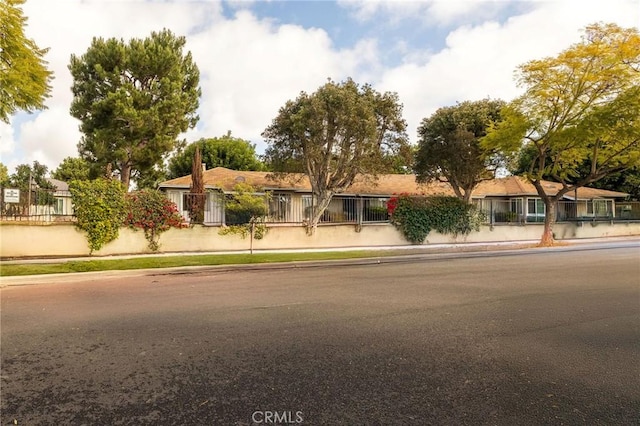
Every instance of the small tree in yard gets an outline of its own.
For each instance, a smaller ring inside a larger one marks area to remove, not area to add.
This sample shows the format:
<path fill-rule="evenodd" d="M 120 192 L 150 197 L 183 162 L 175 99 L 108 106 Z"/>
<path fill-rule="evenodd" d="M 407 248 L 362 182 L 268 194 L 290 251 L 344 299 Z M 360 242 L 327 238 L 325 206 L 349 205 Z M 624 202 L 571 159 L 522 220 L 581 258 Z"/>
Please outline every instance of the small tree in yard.
<path fill-rule="evenodd" d="M 161 192 L 157 190 L 143 190 L 127 194 L 126 199 L 126 214 L 124 224 L 133 229 L 142 229 L 147 240 L 149 249 L 155 252 L 159 249 L 159 240 L 160 234 L 173 227 L 179 228 L 184 226 L 184 222 L 182 217 L 179 213 L 176 205 L 171 201 Z"/>
<path fill-rule="evenodd" d="M 251 240 L 250 245 L 251 253 L 253 250 L 253 239 L 261 239 L 266 235 L 267 229 L 264 218 L 268 215 L 268 196 L 256 195 L 256 190 L 252 186 L 245 184 L 237 184 L 234 188 L 234 194 L 230 194 L 227 199 L 225 205 L 225 221 L 228 226 L 223 227 L 219 232 L 221 235 L 236 234 L 244 238 L 249 235 Z"/>
<path fill-rule="evenodd" d="M 595 24 L 587 27 L 581 42 L 572 46 L 555 57 L 531 61 L 519 67 L 519 85 L 525 87 L 525 93 L 502 110 L 502 121 L 489 131 L 482 143 L 488 148 L 499 149 L 507 155 L 526 157 L 525 175 L 536 189 L 546 208 L 544 229 L 540 245 L 552 245 L 554 241 L 552 229 L 556 219 L 556 204 L 564 195 L 584 186 L 594 183 L 608 176 L 640 167 L 640 32 L 635 28 L 624 29 L 612 24 Z M 558 192 L 547 194 L 543 186 L 544 178 L 550 178 L 562 185 Z"/>

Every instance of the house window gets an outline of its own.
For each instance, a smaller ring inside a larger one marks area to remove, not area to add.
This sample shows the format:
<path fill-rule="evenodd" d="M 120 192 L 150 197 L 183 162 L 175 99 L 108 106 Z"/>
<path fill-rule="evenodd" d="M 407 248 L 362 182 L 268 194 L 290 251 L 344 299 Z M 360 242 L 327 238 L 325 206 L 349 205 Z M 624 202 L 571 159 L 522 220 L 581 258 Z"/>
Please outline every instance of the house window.
<path fill-rule="evenodd" d="M 545 205 L 542 199 L 538 198 L 529 198 L 528 201 L 527 211 L 527 215 L 532 216 L 545 216 Z"/>
<path fill-rule="evenodd" d="M 269 217 L 273 220 L 282 222 L 286 222 L 290 221 L 291 209 L 291 194 L 273 193 L 269 201 Z"/>
<path fill-rule="evenodd" d="M 64 200 L 61 198 L 55 198 L 53 206 L 54 210 L 54 214 L 59 215 L 65 214 L 64 213 Z"/>
<path fill-rule="evenodd" d="M 312 195 L 302 195 L 301 198 L 303 211 L 304 213 L 304 217 L 308 219 L 311 217 L 311 213 L 313 205 L 313 199 Z"/>
<path fill-rule="evenodd" d="M 365 200 L 364 209 L 364 216 L 363 220 L 375 222 L 388 220 L 388 213 L 387 206 L 388 198 L 378 198 L 376 199 L 371 199 Z"/>
<path fill-rule="evenodd" d="M 515 213 L 519 215 L 523 214 L 523 199 L 521 198 L 514 198 L 510 200 L 510 211 Z"/>
<path fill-rule="evenodd" d="M 592 215 L 599 217 L 608 216 L 611 211 L 610 202 L 609 200 L 590 200 L 592 201 L 587 203 L 587 214 Z"/>

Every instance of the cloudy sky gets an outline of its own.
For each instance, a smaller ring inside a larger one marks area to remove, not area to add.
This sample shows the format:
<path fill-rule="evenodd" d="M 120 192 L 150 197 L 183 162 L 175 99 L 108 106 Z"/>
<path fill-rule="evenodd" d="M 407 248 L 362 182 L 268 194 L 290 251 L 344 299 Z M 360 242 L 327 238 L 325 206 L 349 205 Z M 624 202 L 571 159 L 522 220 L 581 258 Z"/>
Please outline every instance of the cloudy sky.
<path fill-rule="evenodd" d="M 41 47 L 51 48 L 46 57 L 55 76 L 47 110 L 33 114 L 19 113 L 12 117 L 10 126 L 0 122 L 0 157 L 11 172 L 16 165 L 37 160 L 54 170 L 64 157 L 77 155 L 76 146 L 80 138 L 77 121 L 69 115 L 71 78 L 67 68 L 71 54 L 83 55 L 93 37 L 142 38 L 165 27 L 187 38 L 187 45 L 200 69 L 202 94 L 197 127 L 184 135 L 188 142 L 204 137 L 220 136 L 230 130 L 234 136 L 251 140 L 262 153 L 265 146 L 260 134 L 276 115 L 279 108 L 302 91 L 313 92 L 329 78 L 339 82 L 351 76 L 358 83 L 369 83 L 379 91 L 393 91 L 399 93 L 412 142 L 416 141 L 416 129 L 421 119 L 430 115 L 439 107 L 488 97 L 509 100 L 518 95 L 519 89 L 514 85 L 513 74 L 517 64 L 555 54 L 579 40 L 581 29 L 593 22 L 613 22 L 625 27 L 640 26 L 640 0 L 577 1 L 485 1 L 463 0 L 409 1 L 341 0 L 331 1 L 96 0 L 27 0 L 23 10 L 28 18 L 27 35 Z"/>

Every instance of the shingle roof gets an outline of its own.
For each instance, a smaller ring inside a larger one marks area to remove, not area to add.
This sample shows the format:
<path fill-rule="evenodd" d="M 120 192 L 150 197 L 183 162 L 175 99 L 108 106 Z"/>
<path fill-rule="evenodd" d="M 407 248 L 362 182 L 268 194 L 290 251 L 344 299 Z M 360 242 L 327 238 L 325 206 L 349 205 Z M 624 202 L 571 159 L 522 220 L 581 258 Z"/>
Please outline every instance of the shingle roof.
<path fill-rule="evenodd" d="M 203 172 L 203 179 L 205 188 L 221 190 L 227 192 L 233 191 L 236 184 L 243 183 L 265 190 L 273 190 L 277 189 L 301 192 L 311 192 L 311 186 L 308 178 L 303 174 L 289 174 L 283 179 L 276 179 L 272 173 L 268 172 L 246 171 L 236 171 L 221 167 L 217 167 Z M 402 193 L 413 194 L 440 195 L 454 195 L 453 190 L 446 182 L 433 182 L 426 184 L 418 184 L 415 179 L 415 175 L 387 174 L 379 175 L 376 181 L 362 176 L 357 177 L 355 181 L 344 193 L 350 195 L 374 195 L 385 196 Z M 509 176 L 504 178 L 500 178 L 482 182 L 473 190 L 473 197 L 502 196 L 536 196 L 537 192 L 534 186 L 524 178 L 519 176 Z M 617 192 L 585 187 L 578 189 L 578 198 L 582 199 L 603 198 L 624 198 L 628 194 Z M 162 182 L 159 186 L 165 189 L 173 188 L 188 189 L 191 184 L 191 175 Z M 543 185 L 548 194 L 555 194 L 562 187 L 559 183 L 544 181 Z M 575 197 L 573 192 L 566 195 L 569 199 Z"/>
<path fill-rule="evenodd" d="M 56 191 L 69 191 L 69 187 L 67 183 L 58 179 L 50 178 L 45 179 L 54 186 Z"/>

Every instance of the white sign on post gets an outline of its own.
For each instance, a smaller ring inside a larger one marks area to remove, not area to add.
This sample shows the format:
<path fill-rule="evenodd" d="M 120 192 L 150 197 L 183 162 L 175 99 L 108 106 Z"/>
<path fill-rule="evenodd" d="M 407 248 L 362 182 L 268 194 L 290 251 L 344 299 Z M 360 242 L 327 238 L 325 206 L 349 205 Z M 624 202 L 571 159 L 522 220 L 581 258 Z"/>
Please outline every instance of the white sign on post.
<path fill-rule="evenodd" d="M 19 203 L 20 201 L 20 189 L 6 188 L 4 190 L 4 202 L 7 203 Z"/>

